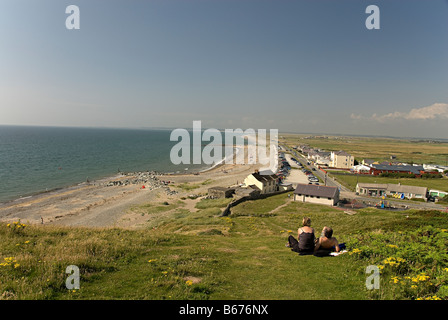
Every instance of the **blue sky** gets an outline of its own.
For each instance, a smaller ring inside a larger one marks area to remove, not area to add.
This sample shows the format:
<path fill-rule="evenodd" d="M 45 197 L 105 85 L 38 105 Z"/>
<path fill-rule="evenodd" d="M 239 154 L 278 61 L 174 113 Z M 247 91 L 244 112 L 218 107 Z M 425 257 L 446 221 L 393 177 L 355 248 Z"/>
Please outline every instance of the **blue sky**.
<path fill-rule="evenodd" d="M 3 0 L 0 5 L 0 124 L 117 127 L 192 127 L 192 120 L 202 120 L 203 127 L 230 128 L 279 129 L 279 131 L 448 138 L 448 0 L 399 1 L 325 0 L 139 0 L 41 1 Z M 380 8 L 381 30 L 367 30 L 365 8 L 373 3 Z M 80 30 L 67 30 L 65 8 L 72 3 L 80 8 Z"/>

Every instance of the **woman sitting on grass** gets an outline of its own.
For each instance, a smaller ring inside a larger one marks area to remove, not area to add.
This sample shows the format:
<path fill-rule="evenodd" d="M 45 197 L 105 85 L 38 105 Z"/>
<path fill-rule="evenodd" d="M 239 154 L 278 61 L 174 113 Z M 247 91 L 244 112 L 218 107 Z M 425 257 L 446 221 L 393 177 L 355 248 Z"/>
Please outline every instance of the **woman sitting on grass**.
<path fill-rule="evenodd" d="M 319 238 L 316 244 L 315 249 L 314 255 L 317 256 L 321 257 L 330 255 L 330 253 L 334 251 L 336 252 L 340 252 L 340 250 L 345 248 L 345 244 L 339 244 L 336 238 L 332 236 L 333 232 L 332 228 L 328 227 L 325 226 L 322 231 L 322 235 Z"/>
<path fill-rule="evenodd" d="M 291 235 L 289 237 L 286 246 L 291 248 L 292 251 L 297 252 L 301 255 L 312 254 L 314 253 L 315 240 L 314 229 L 310 227 L 311 221 L 309 217 L 304 217 L 302 221 L 303 227 L 298 229 L 298 241 Z"/>

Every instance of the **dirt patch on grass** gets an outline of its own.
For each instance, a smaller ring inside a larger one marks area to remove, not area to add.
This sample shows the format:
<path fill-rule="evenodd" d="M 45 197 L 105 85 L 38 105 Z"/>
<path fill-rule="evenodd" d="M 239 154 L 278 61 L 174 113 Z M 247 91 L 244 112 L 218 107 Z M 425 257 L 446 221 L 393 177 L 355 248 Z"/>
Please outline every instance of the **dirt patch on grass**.
<path fill-rule="evenodd" d="M 202 278 L 190 276 L 189 276 L 182 278 L 186 281 L 191 281 L 193 285 L 194 284 L 197 284 L 201 282 L 202 280 Z"/>

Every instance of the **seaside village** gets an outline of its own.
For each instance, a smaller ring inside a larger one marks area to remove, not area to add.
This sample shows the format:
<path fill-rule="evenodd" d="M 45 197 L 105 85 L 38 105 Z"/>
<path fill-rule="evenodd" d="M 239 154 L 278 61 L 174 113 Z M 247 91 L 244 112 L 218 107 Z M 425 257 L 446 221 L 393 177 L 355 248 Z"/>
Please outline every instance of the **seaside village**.
<path fill-rule="evenodd" d="M 437 202 L 448 195 L 448 192 L 432 188 L 394 183 L 356 183 L 356 190 L 349 190 L 334 179 L 337 175 L 356 176 L 406 177 L 431 179 L 432 178 L 445 178 L 448 174 L 448 166 L 404 163 L 397 161 L 395 156 L 391 155 L 389 161 L 373 161 L 365 158 L 360 163 L 351 155 L 344 151 L 334 151 L 330 152 L 305 145 L 289 148 L 280 146 L 279 153 L 279 164 L 277 172 L 260 172 L 256 170 L 245 178 L 243 183 L 228 187 L 213 187 L 208 189 L 208 198 L 234 198 L 222 215 L 228 215 L 231 207 L 244 201 L 268 197 L 280 193 L 287 193 L 292 200 L 325 205 L 354 207 L 353 203 L 362 203 L 383 208 L 390 203 L 385 200 L 419 200 L 403 203 L 400 208 L 408 208 L 409 203 Z M 303 176 L 298 180 L 290 179 L 292 172 Z M 344 191 L 344 199 L 340 196 Z"/>

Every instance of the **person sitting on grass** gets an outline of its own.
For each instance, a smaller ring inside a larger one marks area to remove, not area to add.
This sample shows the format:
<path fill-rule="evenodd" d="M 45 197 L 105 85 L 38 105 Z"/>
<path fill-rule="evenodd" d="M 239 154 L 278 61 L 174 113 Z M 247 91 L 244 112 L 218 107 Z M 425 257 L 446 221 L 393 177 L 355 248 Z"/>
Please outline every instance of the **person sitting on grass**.
<path fill-rule="evenodd" d="M 300 254 L 300 255 L 313 254 L 314 250 L 315 242 L 314 228 L 311 228 L 311 219 L 308 217 L 304 217 L 302 221 L 303 227 L 298 229 L 298 241 L 291 235 L 289 237 L 286 246 L 291 248 L 291 250 Z"/>
<path fill-rule="evenodd" d="M 340 250 L 344 249 L 346 244 L 342 243 L 340 245 L 335 237 L 333 237 L 333 232 L 332 228 L 325 226 L 322 231 L 321 235 L 317 241 L 314 251 L 314 255 L 319 257 L 328 256 L 329 256 L 331 252 L 340 252 Z"/>

